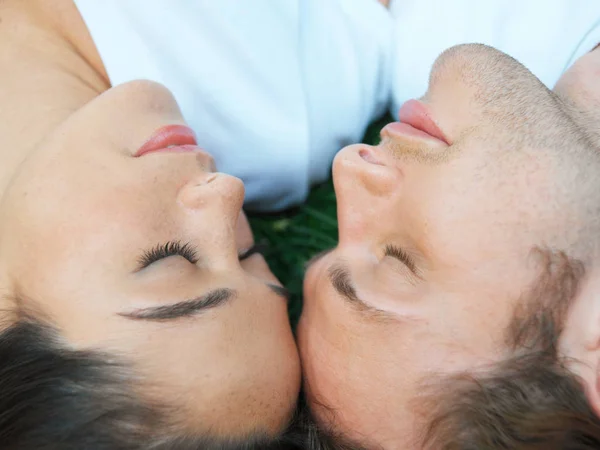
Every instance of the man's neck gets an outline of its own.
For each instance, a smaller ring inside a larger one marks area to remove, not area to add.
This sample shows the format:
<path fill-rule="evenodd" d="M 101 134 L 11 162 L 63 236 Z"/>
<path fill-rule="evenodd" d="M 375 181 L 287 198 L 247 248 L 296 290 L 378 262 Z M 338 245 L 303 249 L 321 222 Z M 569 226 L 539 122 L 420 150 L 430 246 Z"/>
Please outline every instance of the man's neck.
<path fill-rule="evenodd" d="M 560 78 L 553 90 L 564 102 L 566 107 L 570 110 L 571 115 L 587 133 L 595 146 L 600 150 L 600 81 L 598 75 L 600 71 L 600 47 L 596 47 L 594 50 L 580 57 Z"/>
<path fill-rule="evenodd" d="M 65 0 L 49 2 L 40 0 L 3 0 L 0 4 L 0 116 L 0 196 L 18 167 L 45 137 L 75 111 L 109 87 L 108 79 L 94 45 L 76 8 L 71 0 Z"/>

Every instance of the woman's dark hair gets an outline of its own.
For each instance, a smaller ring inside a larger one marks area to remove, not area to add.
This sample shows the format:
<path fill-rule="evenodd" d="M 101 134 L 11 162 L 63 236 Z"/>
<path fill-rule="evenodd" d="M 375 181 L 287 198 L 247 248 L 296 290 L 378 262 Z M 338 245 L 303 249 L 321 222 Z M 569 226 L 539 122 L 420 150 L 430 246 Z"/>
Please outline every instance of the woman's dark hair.
<path fill-rule="evenodd" d="M 293 449 L 300 448 L 300 438 L 291 430 L 279 438 L 273 439 L 260 434 L 241 440 L 213 439 L 204 436 L 174 435 L 171 428 L 165 433 L 160 408 L 145 405 L 134 393 L 131 387 L 134 380 L 125 366 L 106 354 L 69 349 L 52 328 L 27 317 L 4 329 L 0 334 L 0 447 L 4 450 L 156 450 L 168 449 L 195 450 L 265 450 Z"/>

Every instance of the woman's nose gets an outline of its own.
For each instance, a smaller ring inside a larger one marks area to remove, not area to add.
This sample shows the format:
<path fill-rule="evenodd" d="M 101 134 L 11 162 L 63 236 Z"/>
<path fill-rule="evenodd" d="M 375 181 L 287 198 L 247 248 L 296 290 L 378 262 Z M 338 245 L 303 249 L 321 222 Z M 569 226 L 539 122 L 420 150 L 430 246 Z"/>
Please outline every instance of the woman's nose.
<path fill-rule="evenodd" d="M 223 216 L 230 217 L 236 220 L 242 208 L 245 191 L 243 183 L 240 179 L 233 176 L 217 172 L 202 172 L 189 181 L 179 190 L 177 199 L 180 205 L 186 210 L 191 213 L 200 212 L 205 213 L 212 210 L 217 216 Z"/>
<path fill-rule="evenodd" d="M 196 159 L 200 167 L 204 170 L 210 172 L 216 172 L 216 165 L 213 156 L 207 152 L 203 150 L 196 152 Z"/>
<path fill-rule="evenodd" d="M 214 269 L 230 270 L 238 265 L 238 256 L 236 238 L 237 223 L 242 209 L 244 197 L 244 185 L 240 179 L 226 174 L 216 172 L 202 172 L 180 188 L 177 197 L 178 203 L 183 213 L 183 225 L 188 235 L 198 240 L 205 254 L 204 260 L 209 262 Z"/>

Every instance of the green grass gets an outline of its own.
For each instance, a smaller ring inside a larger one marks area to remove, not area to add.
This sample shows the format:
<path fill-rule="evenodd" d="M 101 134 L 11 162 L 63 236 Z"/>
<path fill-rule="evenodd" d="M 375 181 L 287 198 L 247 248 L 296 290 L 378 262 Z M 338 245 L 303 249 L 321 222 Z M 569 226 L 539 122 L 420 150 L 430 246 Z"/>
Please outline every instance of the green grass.
<path fill-rule="evenodd" d="M 265 256 L 273 272 L 279 279 L 291 292 L 290 315 L 293 324 L 295 324 L 301 312 L 302 296 L 302 283 L 305 264 L 313 255 L 321 251 L 335 246 L 337 242 L 337 232 L 336 201 L 332 183 L 329 181 L 312 189 L 306 202 L 298 208 L 280 213 L 268 215 L 251 215 L 249 219 L 257 242 L 264 241 L 268 242 L 269 248 Z M 392 120 L 388 115 L 370 125 L 362 141 L 373 145 L 378 142 L 381 127 Z"/>

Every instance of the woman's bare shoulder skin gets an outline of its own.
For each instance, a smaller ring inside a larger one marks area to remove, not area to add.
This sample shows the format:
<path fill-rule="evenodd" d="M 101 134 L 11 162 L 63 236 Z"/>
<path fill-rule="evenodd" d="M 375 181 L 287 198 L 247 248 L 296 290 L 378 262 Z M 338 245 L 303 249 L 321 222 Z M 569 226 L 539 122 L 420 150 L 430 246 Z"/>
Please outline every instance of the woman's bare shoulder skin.
<path fill-rule="evenodd" d="M 107 77 L 97 52 L 84 24 L 72 0 L 59 0 L 51 2 L 32 0 L 25 2 L 18 0 L 2 0 L 0 4 L 0 103 L 9 107 L 0 108 L 0 158 L 2 165 L 0 172 L 0 193 L 16 167 L 46 134 L 52 130 L 73 112 L 109 87 Z"/>

